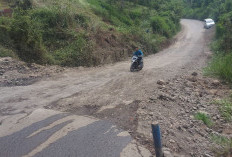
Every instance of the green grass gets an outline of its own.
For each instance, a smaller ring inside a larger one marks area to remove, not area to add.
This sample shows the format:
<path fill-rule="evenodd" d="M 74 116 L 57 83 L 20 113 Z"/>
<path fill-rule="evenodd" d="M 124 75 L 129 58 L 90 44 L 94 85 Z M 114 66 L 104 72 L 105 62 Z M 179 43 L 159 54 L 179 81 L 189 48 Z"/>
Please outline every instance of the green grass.
<path fill-rule="evenodd" d="M 4 47 L 0 45 L 0 57 L 12 57 L 16 58 L 17 56 L 13 51 Z"/>
<path fill-rule="evenodd" d="M 217 77 L 227 81 L 231 83 L 232 83 L 232 53 L 227 53 L 229 54 L 215 54 L 212 59 L 208 66 L 205 70 L 205 74 L 211 76 Z"/>
<path fill-rule="evenodd" d="M 213 150 L 215 154 L 216 157 L 230 157 L 232 154 L 232 138 L 227 138 L 223 136 L 215 135 L 211 135 L 211 141 L 212 141 L 221 147 L 222 148 L 218 148 Z"/>
<path fill-rule="evenodd" d="M 80 35 L 85 33 L 75 31 L 75 29 L 80 28 L 85 32 L 85 30 L 88 24 L 88 19 L 84 15 L 76 13 L 75 14 L 71 13 L 67 6 L 63 8 L 59 5 L 55 5 L 50 7 L 41 7 L 36 8 L 26 11 L 20 10 L 16 10 L 12 18 L 5 17 L 0 19 L 0 38 L 1 36 L 0 42 L 2 45 L 13 48 L 19 58 L 27 62 L 34 62 L 42 64 L 57 63 L 62 63 L 61 65 L 67 65 L 70 63 L 70 66 L 76 65 L 80 65 L 80 61 L 84 63 L 81 58 L 85 58 L 86 54 L 89 54 L 89 45 L 85 43 L 79 41 L 86 41 L 86 35 Z M 66 58 L 62 58 L 56 57 L 58 50 L 61 55 L 58 56 L 68 57 Z M 8 52 L 4 51 L 1 56 L 5 56 L 9 54 Z M 68 62 L 63 64 L 63 60 Z M 74 48 L 71 52 L 70 48 Z M 79 54 L 83 54 L 83 57 L 79 55 Z M 76 43 L 72 47 L 73 43 Z M 69 51 L 66 51 L 68 47 Z M 55 59 L 60 59 L 58 61 Z M 75 64 L 72 62 L 76 62 Z"/>
<path fill-rule="evenodd" d="M 229 99 L 225 99 L 223 100 L 218 100 L 213 103 L 215 103 L 219 105 L 219 109 L 221 114 L 224 118 L 225 120 L 229 122 L 232 121 L 232 101 Z"/>
<path fill-rule="evenodd" d="M 195 119 L 203 121 L 203 123 L 209 127 L 213 126 L 213 123 L 208 115 L 204 113 L 200 112 L 199 112 L 195 114 L 194 117 Z"/>
<path fill-rule="evenodd" d="M 91 5 L 93 10 L 97 15 L 101 16 L 103 21 L 107 22 L 117 27 L 125 27 L 132 26 L 136 20 L 138 17 L 144 15 L 142 14 L 144 13 L 139 10 L 135 10 L 129 11 L 125 9 L 121 10 L 117 5 L 118 4 L 110 5 L 112 4 L 105 2 L 107 1 L 92 0 L 88 0 L 88 1 Z M 135 21 L 133 21 L 134 19 Z"/>
<path fill-rule="evenodd" d="M 121 7 L 121 1 L 95 0 L 33 0 L 33 5 L 28 5 L 25 10 L 24 5 L 19 5 L 15 10 L 12 18 L 0 18 L 0 44 L 4 47 L 10 47 L 17 55 L 20 59 L 29 62 L 35 62 L 41 64 L 56 64 L 66 66 L 94 66 L 99 64 L 102 59 L 95 56 L 96 51 L 95 50 L 100 48 L 104 49 L 106 48 L 96 41 L 104 41 L 104 34 L 111 34 L 117 38 L 115 38 L 118 48 L 125 48 L 130 52 L 134 46 L 139 46 L 147 54 L 155 53 L 159 50 L 160 46 L 164 42 L 169 38 L 176 33 L 176 22 L 176 14 L 166 14 L 172 4 L 166 3 L 168 7 L 163 8 L 158 11 L 149 6 L 142 5 L 141 3 L 134 3 L 127 1 L 125 1 L 123 9 Z M 153 32 L 151 24 L 152 16 L 156 16 L 160 13 L 160 19 L 164 19 L 168 26 L 166 30 L 173 29 L 165 33 Z M 1 56 L 9 56 L 13 54 L 5 49 L 2 51 Z M 122 60 L 124 58 L 116 58 L 114 61 Z M 99 35 L 100 31 L 103 36 Z M 127 57 L 127 53 L 126 55 L 122 57 Z"/>

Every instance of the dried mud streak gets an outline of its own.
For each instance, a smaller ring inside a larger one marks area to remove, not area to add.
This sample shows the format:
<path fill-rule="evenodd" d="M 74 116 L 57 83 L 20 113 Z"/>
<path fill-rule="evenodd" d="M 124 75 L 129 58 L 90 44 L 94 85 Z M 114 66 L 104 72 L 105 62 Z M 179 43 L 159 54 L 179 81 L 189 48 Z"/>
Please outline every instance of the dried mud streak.
<path fill-rule="evenodd" d="M 141 157 L 143 157 L 142 153 L 141 155 L 141 150 L 139 148 L 138 144 L 136 142 L 136 148 Z"/>
<path fill-rule="evenodd" d="M 153 145 L 153 141 L 144 136 L 144 135 L 137 132 L 138 122 L 138 117 L 137 110 L 139 109 L 141 101 L 137 100 L 135 100 L 135 101 L 129 104 L 120 104 L 116 106 L 117 107 L 111 109 L 107 109 L 102 112 L 98 113 L 99 108 L 95 105 L 89 106 L 85 105 L 85 106 L 75 108 L 71 108 L 65 111 L 75 114 L 93 116 L 100 119 L 105 119 L 109 120 L 118 127 L 124 130 L 129 132 L 131 136 L 139 142 L 139 144 L 144 146 L 154 155 L 156 154 L 155 153 Z M 136 146 L 142 157 L 141 151 L 139 148 L 138 143 L 136 143 Z"/>
<path fill-rule="evenodd" d="M 86 115 L 93 116 L 97 118 L 103 119 L 107 119 L 111 121 L 117 125 L 121 128 L 128 131 L 135 132 L 136 132 L 137 127 L 138 123 L 137 113 L 136 113 L 139 107 L 140 100 L 135 100 L 135 101 L 128 105 L 122 104 L 117 105 L 115 108 L 111 109 L 107 109 L 102 112 L 98 113 L 97 111 L 99 110 L 99 106 L 93 105 L 90 106 L 86 105 L 79 107 L 69 108 L 71 109 L 66 110 L 66 112 L 69 112 L 80 115 Z"/>

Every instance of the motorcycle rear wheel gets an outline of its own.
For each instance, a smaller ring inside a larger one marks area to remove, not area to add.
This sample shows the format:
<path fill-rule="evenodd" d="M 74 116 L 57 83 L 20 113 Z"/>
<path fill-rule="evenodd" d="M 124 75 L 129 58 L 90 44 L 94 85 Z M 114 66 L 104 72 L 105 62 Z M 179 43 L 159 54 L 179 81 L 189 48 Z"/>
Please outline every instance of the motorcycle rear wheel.
<path fill-rule="evenodd" d="M 139 70 L 142 70 L 144 65 L 143 66 L 143 62 L 141 62 L 141 64 L 139 66 Z"/>

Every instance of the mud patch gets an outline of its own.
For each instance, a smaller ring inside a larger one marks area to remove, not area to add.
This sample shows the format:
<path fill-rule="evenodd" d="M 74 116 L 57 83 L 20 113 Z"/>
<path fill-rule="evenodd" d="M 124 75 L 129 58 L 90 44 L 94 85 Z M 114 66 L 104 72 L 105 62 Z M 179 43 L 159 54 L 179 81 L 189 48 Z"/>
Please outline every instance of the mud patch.
<path fill-rule="evenodd" d="M 111 108 L 100 111 L 102 106 L 94 105 L 74 106 L 73 107 L 71 103 L 69 109 L 65 110 L 65 112 L 67 112 L 79 115 L 87 115 L 95 117 L 101 119 L 105 119 L 109 120 L 116 125 L 124 130 L 128 131 L 131 133 L 135 133 L 137 128 L 138 122 L 138 118 L 137 111 L 139 108 L 140 100 L 136 100 L 129 104 L 120 104 L 115 106 L 115 108 Z M 59 101 L 56 101 L 47 106 L 43 107 L 46 108 L 52 109 L 51 108 L 57 109 L 59 106 Z"/>
<path fill-rule="evenodd" d="M 140 102 L 142 102 L 138 100 L 136 100 L 131 103 L 127 105 L 125 104 L 120 104 L 118 105 L 114 108 L 106 109 L 102 112 L 98 112 L 101 108 L 101 106 L 93 105 L 86 105 L 79 107 L 69 107 L 71 108 L 65 111 L 68 112 L 75 114 L 82 115 L 86 115 L 93 116 L 100 119 L 108 119 L 119 127 L 130 132 L 135 132 L 137 128 L 138 122 L 137 110 L 138 110 Z M 55 107 L 54 104 L 53 105 L 49 105 Z"/>
<path fill-rule="evenodd" d="M 78 107 L 76 106 L 71 106 L 74 104 L 69 104 L 70 108 L 64 111 L 74 114 L 81 115 L 85 115 L 92 116 L 99 119 L 105 119 L 110 121 L 114 124 L 118 126 L 117 127 L 129 132 L 130 135 L 135 139 L 142 145 L 143 145 L 153 154 L 155 154 L 152 139 L 147 137 L 142 134 L 137 132 L 138 122 L 139 119 L 138 110 L 141 106 L 141 102 L 143 102 L 139 100 L 136 100 L 131 103 L 127 104 L 124 103 L 117 105 L 113 108 L 107 108 L 103 110 L 101 110 L 102 106 L 92 105 L 86 105 Z M 43 107 L 45 108 L 54 109 L 59 109 L 63 111 L 60 107 L 60 101 L 56 101 L 47 106 Z"/>
<path fill-rule="evenodd" d="M 10 103 L 21 102 L 29 99 L 27 98 L 20 97 L 18 98 L 13 98 L 7 101 L 6 103 Z"/>
<path fill-rule="evenodd" d="M 94 105 L 83 105 L 85 106 L 71 108 L 65 111 L 68 112 L 79 115 L 85 115 L 94 116 L 97 111 L 99 110 L 100 106 Z"/>
<path fill-rule="evenodd" d="M 42 77 L 31 77 L 27 78 L 19 78 L 10 80 L 6 80 L 1 83 L 0 86 L 1 87 L 5 87 L 20 86 L 27 86 L 32 84 L 40 80 L 41 80 Z"/>
<path fill-rule="evenodd" d="M 94 116 L 101 119 L 107 119 L 111 121 L 118 126 L 124 130 L 126 130 L 130 132 L 135 132 L 137 128 L 138 122 L 138 118 L 137 111 L 139 107 L 139 105 L 141 101 L 137 100 L 136 100 L 131 103 L 127 105 L 123 104 L 120 104 L 115 107 L 115 108 L 103 110 L 105 111 L 98 113 L 97 112 Z"/>
<path fill-rule="evenodd" d="M 8 107 L 0 109 L 0 115 L 3 116 L 9 115 L 13 115 L 14 114 L 9 114 L 12 112 L 17 110 L 15 109 L 14 109 L 11 107 Z"/>

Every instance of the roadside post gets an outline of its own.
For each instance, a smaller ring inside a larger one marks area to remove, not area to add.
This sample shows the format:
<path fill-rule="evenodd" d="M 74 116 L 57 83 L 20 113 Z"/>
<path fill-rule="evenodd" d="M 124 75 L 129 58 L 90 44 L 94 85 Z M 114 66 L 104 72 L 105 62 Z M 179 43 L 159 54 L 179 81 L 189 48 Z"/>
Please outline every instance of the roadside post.
<path fill-rule="evenodd" d="M 150 126 L 152 126 L 152 131 L 154 143 L 156 155 L 156 157 L 164 157 L 162 149 L 162 145 L 161 136 L 160 127 L 158 123 L 154 123 Z"/>

